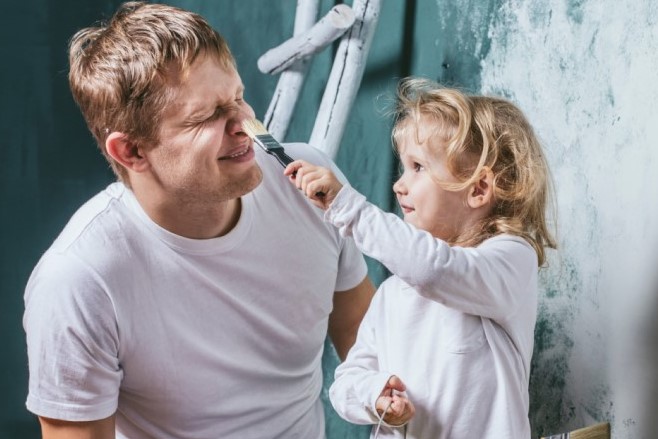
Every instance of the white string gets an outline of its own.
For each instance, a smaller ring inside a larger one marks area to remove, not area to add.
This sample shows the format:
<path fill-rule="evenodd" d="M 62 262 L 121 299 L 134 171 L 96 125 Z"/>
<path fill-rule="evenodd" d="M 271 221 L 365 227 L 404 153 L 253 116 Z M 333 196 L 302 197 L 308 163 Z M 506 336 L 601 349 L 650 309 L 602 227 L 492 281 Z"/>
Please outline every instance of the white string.
<path fill-rule="evenodd" d="M 380 417 L 378 413 L 377 415 L 379 420 L 375 431 L 374 439 L 377 439 L 381 425 L 382 425 L 384 417 L 387 412 L 391 406 L 393 402 L 393 398 L 391 400 L 381 416 Z"/>

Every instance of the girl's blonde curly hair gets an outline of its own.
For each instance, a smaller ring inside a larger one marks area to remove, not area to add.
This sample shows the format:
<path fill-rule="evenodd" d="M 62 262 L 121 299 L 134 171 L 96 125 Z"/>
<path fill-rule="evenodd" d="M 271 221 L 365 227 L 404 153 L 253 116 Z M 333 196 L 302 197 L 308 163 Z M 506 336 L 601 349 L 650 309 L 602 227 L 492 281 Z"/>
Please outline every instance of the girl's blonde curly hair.
<path fill-rule="evenodd" d="M 394 111 L 395 121 L 392 133 L 392 139 L 396 149 L 404 137 L 414 130 L 417 137 L 420 124 L 429 120 L 435 122 L 435 128 L 431 130 L 431 140 L 423 143 L 433 148 L 443 148 L 448 169 L 458 179 L 458 183 L 438 182 L 445 190 L 460 191 L 475 183 L 485 168 L 489 168 L 493 174 L 493 197 L 491 213 L 475 227 L 450 240 L 451 245 L 474 246 L 491 237 L 505 233 L 522 237 L 530 243 L 537 253 L 539 265 L 543 266 L 546 260 L 545 248 L 556 248 L 556 243 L 547 226 L 547 209 L 554 210 L 550 172 L 540 144 L 531 126 L 523 114 L 514 104 L 501 98 L 467 95 L 457 90 L 445 88 L 430 80 L 418 78 L 406 78 L 399 83 Z M 427 151 L 435 154 L 439 151 Z"/>

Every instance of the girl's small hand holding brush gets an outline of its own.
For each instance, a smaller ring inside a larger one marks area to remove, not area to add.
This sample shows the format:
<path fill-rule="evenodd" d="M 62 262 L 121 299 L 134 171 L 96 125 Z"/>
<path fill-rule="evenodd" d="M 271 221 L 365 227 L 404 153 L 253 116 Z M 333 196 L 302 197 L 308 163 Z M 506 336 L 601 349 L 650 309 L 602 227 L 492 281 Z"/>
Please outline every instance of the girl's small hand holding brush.
<path fill-rule="evenodd" d="M 311 202 L 321 209 L 326 210 L 334 199 L 343 186 L 343 185 L 329 169 L 319 166 L 314 165 L 302 160 L 296 160 L 287 165 L 284 171 L 284 175 L 288 176 L 291 183 L 304 192 Z"/>

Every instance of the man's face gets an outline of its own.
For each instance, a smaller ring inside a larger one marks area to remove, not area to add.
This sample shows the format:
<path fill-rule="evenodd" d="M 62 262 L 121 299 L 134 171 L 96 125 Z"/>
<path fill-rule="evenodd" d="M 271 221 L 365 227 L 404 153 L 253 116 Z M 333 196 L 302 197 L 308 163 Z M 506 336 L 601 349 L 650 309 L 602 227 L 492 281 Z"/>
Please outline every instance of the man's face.
<path fill-rule="evenodd" d="M 242 121 L 254 117 L 253 109 L 242 99 L 244 89 L 240 76 L 233 67 L 225 68 L 211 56 L 201 56 L 192 65 L 188 73 L 174 93 L 174 98 L 163 114 L 158 145 L 146 153 L 154 177 L 168 199 L 178 203 L 212 204 L 237 198 L 253 190 L 261 182 L 262 174 L 254 158 L 253 142 L 242 129 Z"/>

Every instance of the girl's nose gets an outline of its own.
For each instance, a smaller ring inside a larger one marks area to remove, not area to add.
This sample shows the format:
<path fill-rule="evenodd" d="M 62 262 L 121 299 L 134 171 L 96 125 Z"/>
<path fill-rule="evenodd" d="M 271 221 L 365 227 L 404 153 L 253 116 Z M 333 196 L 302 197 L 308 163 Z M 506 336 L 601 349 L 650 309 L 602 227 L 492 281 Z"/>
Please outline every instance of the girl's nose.
<path fill-rule="evenodd" d="M 403 182 L 403 178 L 401 176 L 393 185 L 393 189 L 394 193 L 398 194 L 402 194 L 406 193 L 406 187 Z"/>

